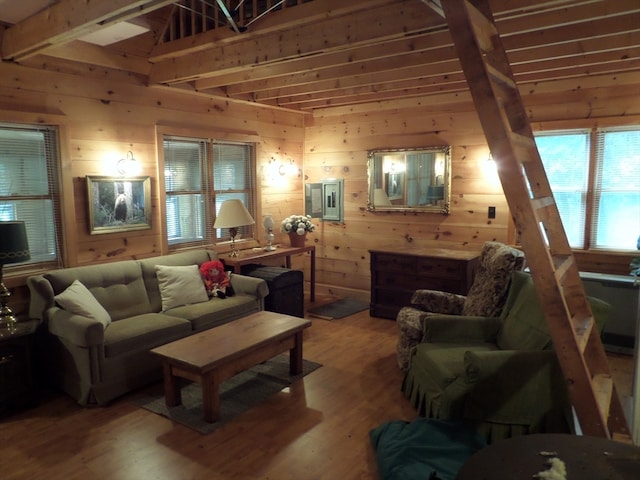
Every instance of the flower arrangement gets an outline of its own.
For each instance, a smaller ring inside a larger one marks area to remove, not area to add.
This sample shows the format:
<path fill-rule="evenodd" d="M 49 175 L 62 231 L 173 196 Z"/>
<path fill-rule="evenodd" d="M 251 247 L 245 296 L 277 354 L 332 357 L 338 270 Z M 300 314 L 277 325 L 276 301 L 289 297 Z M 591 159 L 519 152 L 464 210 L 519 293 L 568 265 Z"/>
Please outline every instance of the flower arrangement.
<path fill-rule="evenodd" d="M 299 235 L 303 235 L 309 232 L 314 232 L 315 226 L 310 220 L 312 216 L 298 215 L 291 215 L 283 220 L 281 224 L 281 232 L 286 233 L 291 233 L 295 232 Z"/>

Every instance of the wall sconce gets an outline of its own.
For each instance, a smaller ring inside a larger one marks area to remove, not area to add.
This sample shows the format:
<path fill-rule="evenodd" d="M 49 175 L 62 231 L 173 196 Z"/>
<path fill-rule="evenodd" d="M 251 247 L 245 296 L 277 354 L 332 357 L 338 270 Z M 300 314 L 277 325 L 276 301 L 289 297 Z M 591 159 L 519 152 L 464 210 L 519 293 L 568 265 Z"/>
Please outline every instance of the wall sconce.
<path fill-rule="evenodd" d="M 128 151 L 125 158 L 121 158 L 117 163 L 117 171 L 123 176 L 136 174 L 138 169 L 138 163 L 133 156 L 132 151 Z"/>
<path fill-rule="evenodd" d="M 299 171 L 294 162 L 291 158 L 289 161 L 290 162 L 281 164 L 278 169 L 280 176 L 286 176 L 284 175 L 293 176 L 297 176 Z"/>

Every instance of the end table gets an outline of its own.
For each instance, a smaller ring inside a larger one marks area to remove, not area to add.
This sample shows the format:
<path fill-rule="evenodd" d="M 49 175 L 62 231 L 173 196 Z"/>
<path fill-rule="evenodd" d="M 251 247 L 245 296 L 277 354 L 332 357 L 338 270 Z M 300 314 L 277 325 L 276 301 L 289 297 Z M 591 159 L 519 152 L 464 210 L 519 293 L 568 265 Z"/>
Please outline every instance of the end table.
<path fill-rule="evenodd" d="M 34 335 L 39 324 L 38 320 L 19 321 L 13 327 L 0 329 L 0 414 L 13 407 L 26 407 L 35 405 L 37 401 L 36 389 L 33 370 L 33 347 Z"/>

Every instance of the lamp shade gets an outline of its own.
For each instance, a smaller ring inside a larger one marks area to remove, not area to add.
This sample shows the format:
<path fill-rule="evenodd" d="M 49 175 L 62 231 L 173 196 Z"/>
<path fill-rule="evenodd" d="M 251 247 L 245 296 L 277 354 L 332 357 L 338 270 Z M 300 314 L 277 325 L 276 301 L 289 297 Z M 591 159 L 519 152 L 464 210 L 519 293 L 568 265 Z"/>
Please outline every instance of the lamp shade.
<path fill-rule="evenodd" d="M 390 200 L 386 193 L 383 189 L 379 188 L 375 188 L 374 193 L 374 205 L 377 206 L 392 205 Z"/>
<path fill-rule="evenodd" d="M 25 224 L 23 221 L 2 221 L 0 224 L 0 265 L 6 264 L 23 262 L 30 259 L 30 254 Z"/>
<path fill-rule="evenodd" d="M 214 223 L 214 228 L 233 228 L 252 224 L 256 223 L 240 199 L 231 199 L 223 202 L 221 206 L 218 214 Z"/>

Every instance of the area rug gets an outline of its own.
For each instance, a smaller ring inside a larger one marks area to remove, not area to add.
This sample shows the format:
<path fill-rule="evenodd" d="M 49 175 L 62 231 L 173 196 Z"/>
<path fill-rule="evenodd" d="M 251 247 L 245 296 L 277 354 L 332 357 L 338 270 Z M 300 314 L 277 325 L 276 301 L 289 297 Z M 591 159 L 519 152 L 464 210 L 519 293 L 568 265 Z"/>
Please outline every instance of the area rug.
<path fill-rule="evenodd" d="M 349 298 L 345 298 L 307 310 L 308 314 L 315 317 L 329 320 L 342 318 L 369 308 L 369 303 Z"/>
<path fill-rule="evenodd" d="M 303 369 L 301 374 L 295 375 L 289 375 L 289 354 L 285 353 L 277 356 L 246 371 L 240 373 L 224 382 L 220 389 L 221 404 L 220 419 L 216 422 L 211 423 L 204 421 L 203 414 L 201 385 L 194 383 L 190 383 L 182 388 L 182 404 L 174 407 L 166 407 L 162 384 L 157 385 L 153 391 L 134 401 L 137 405 L 168 418 L 204 434 L 210 433 L 239 415 L 262 402 L 272 395 L 287 387 L 297 380 L 321 367 L 319 363 L 303 360 Z"/>

